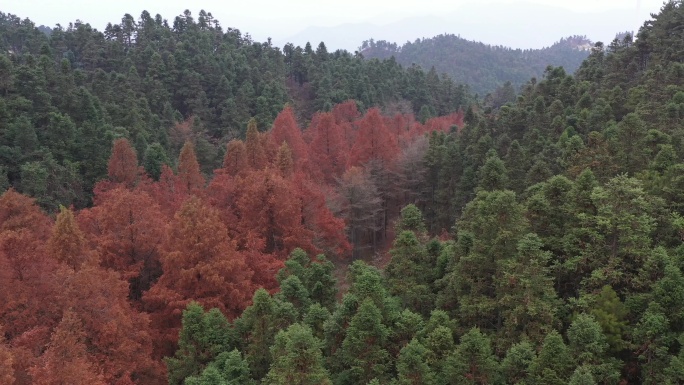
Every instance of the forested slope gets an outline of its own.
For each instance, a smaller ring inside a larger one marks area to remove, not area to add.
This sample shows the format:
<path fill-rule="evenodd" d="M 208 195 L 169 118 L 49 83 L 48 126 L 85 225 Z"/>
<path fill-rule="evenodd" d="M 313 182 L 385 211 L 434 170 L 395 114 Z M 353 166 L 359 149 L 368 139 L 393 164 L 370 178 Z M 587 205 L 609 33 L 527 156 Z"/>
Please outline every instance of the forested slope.
<path fill-rule="evenodd" d="M 568 73 L 573 73 L 587 56 L 590 43 L 586 37 L 574 36 L 562 39 L 549 47 L 538 49 L 513 49 L 501 46 L 494 46 L 468 40 L 459 36 L 447 34 L 428 38 L 419 39 L 413 42 L 407 42 L 401 46 L 385 41 L 363 41 L 360 52 L 364 57 L 384 59 L 394 57 L 398 63 L 408 67 L 415 64 L 425 69 L 434 67 L 437 73 L 446 73 L 457 82 L 469 85 L 473 91 L 483 97 L 509 82 L 517 89 L 533 77 L 540 77 L 547 66 L 562 66 Z"/>
<path fill-rule="evenodd" d="M 239 367 L 260 383 L 407 384 L 675 384 L 683 381 L 681 336 L 684 330 L 682 315 L 684 208 L 683 102 L 684 88 L 683 41 L 679 35 L 684 7 L 680 1 L 665 4 L 663 11 L 645 24 L 634 41 L 630 36 L 606 45 L 598 44 L 573 77 L 559 68 L 549 68 L 541 79 L 527 83 L 517 101 L 492 113 L 472 109 L 466 112 L 462 131 L 432 133 L 418 173 L 421 177 L 414 205 L 403 209 L 389 264 L 383 271 L 356 261 L 350 268 L 351 288 L 334 307 L 315 289 L 320 276 L 303 267 L 311 260 L 296 251 L 279 276 L 281 291 L 272 296 L 257 292 L 252 305 L 226 329 L 237 333 L 236 340 L 221 348 L 224 354 L 205 366 L 189 355 L 189 347 L 208 334 L 184 335 L 172 364 L 197 368 L 187 383 L 208 384 L 212 377 L 234 379 Z M 196 330 L 202 311 L 193 306 L 184 313 L 188 330 Z M 272 346 L 266 356 L 255 354 L 265 345 Z M 282 314 L 283 308 L 291 308 L 288 322 Z M 269 343 L 254 337 L 267 336 Z"/>
<path fill-rule="evenodd" d="M 24 193 L 36 197 L 43 207 L 53 210 L 60 204 L 81 207 L 89 205 L 93 184 L 106 175 L 106 164 L 113 138 L 125 137 L 131 141 L 148 172 L 158 177 L 161 163 L 173 164 L 185 140 L 190 139 L 197 146 L 201 169 L 207 175 L 220 166 L 227 140 L 244 136 L 247 121 L 254 116 L 261 130 L 267 129 L 286 103 L 295 104 L 300 122 L 308 122 L 315 111 L 331 109 L 334 104 L 354 98 L 362 110 L 375 106 L 408 113 L 425 108 L 430 117 L 454 112 L 469 102 L 468 90 L 446 78 L 431 79 L 418 69 L 403 69 L 393 61 L 364 61 L 344 51 L 328 53 L 322 44 L 316 49 L 288 46 L 282 51 L 267 42 L 256 42 L 238 30 L 224 27 L 203 10 L 196 19 L 188 11 L 170 21 L 144 11 L 137 20 L 128 14 L 101 32 L 84 23 L 56 27 L 49 35 L 41 32 L 30 20 L 0 13 L 0 157 L 2 164 L 0 183 L 3 187 L 12 186 Z"/>
<path fill-rule="evenodd" d="M 0 197 L 0 377 L 3 383 L 163 384 L 675 384 L 684 382 L 684 85 L 683 2 L 670 1 L 632 37 L 596 46 L 574 76 L 555 66 L 525 85 L 516 101 L 495 110 L 473 105 L 464 111 L 426 120 L 387 107 L 362 109 L 352 100 L 311 116 L 306 129 L 297 120 L 297 106 L 281 108 L 265 131 L 258 118 L 249 119 L 244 137 L 228 141 L 221 164 L 210 173 L 202 172 L 201 149 L 185 136 L 173 169 L 158 162 L 159 168 L 140 167 L 134 139 L 116 138 L 104 167 L 106 176 L 95 184 L 91 208 L 62 208 L 55 218 L 46 214 L 33 200 L 10 189 Z M 333 265 L 348 265 L 349 288 L 339 290 Z M 387 266 L 373 266 L 388 241 L 392 241 Z M 176 132 L 195 132 L 195 121 L 173 122 Z"/>

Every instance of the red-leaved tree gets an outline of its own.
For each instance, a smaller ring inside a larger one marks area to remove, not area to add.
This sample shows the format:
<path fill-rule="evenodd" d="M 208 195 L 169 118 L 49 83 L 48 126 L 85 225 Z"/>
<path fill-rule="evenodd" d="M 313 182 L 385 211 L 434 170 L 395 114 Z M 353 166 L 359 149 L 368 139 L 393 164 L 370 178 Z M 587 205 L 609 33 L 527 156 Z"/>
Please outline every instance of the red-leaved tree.
<path fill-rule="evenodd" d="M 130 286 L 129 298 L 137 302 L 162 273 L 159 257 L 166 229 L 166 221 L 159 205 L 144 191 L 119 188 L 107 192 L 99 201 L 95 207 L 80 211 L 79 218 L 80 226 L 85 232 L 92 248 L 98 250 L 101 266 L 118 272 L 121 278 L 128 281 Z"/>
<path fill-rule="evenodd" d="M 179 330 L 182 310 L 192 301 L 197 301 L 207 308 L 217 308 L 230 318 L 237 317 L 249 303 L 254 289 L 251 282 L 252 272 L 246 265 L 244 255 L 236 251 L 234 243 L 229 239 L 226 228 L 221 221 L 218 211 L 196 197 L 192 197 L 184 203 L 171 222 L 161 258 L 163 273 L 157 282 L 144 296 L 155 327 L 159 333 L 158 337 L 162 346 L 161 352 L 169 355 L 173 353 Z"/>
<path fill-rule="evenodd" d="M 363 165 L 370 160 L 378 160 L 387 165 L 397 156 L 399 150 L 396 138 L 390 130 L 386 126 L 378 108 L 371 108 L 358 123 L 359 128 L 354 145 L 351 150 L 350 163 L 353 166 Z"/>

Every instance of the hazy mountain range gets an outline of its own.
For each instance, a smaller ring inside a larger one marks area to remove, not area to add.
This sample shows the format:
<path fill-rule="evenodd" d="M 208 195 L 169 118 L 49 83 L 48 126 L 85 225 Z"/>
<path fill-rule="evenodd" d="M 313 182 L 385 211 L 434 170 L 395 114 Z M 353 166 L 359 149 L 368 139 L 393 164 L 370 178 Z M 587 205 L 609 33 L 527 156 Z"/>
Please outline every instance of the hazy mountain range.
<path fill-rule="evenodd" d="M 540 49 L 512 49 L 499 46 L 494 46 L 464 39 L 454 35 L 439 35 L 432 38 L 408 42 L 401 46 L 383 41 L 363 41 L 361 53 L 365 59 L 387 59 L 394 56 L 397 62 L 406 67 L 416 64 L 427 70 L 434 68 L 437 74 L 446 73 L 458 83 L 469 85 L 473 91 L 482 96 L 494 91 L 509 81 L 513 89 L 517 89 L 533 77 L 540 78 L 548 66 L 562 67 L 571 74 L 579 67 L 589 54 L 592 44 L 583 36 L 574 36 L 562 39 L 551 46 Z M 514 99 L 515 94 L 504 92 L 499 101 L 492 101 L 495 106 Z"/>
<path fill-rule="evenodd" d="M 454 34 L 470 40 L 480 41 L 489 44 L 523 49 L 549 47 L 563 36 L 582 35 L 587 36 L 590 40 L 608 42 L 612 40 L 618 32 L 637 29 L 641 20 L 648 15 L 639 15 L 633 10 L 626 9 L 591 13 L 571 12 L 565 8 L 528 3 L 516 4 L 471 4 L 462 6 L 459 10 L 438 16 L 432 15 L 417 16 L 388 22 L 373 19 L 366 22 L 342 24 L 330 27 L 318 26 L 310 26 L 293 35 L 282 38 L 273 37 L 274 45 L 282 46 L 288 42 L 303 46 L 309 41 L 314 47 L 323 40 L 329 50 L 346 49 L 353 52 L 359 48 L 362 41 L 372 38 L 401 44 L 421 38 L 427 38 L 442 34 Z"/>

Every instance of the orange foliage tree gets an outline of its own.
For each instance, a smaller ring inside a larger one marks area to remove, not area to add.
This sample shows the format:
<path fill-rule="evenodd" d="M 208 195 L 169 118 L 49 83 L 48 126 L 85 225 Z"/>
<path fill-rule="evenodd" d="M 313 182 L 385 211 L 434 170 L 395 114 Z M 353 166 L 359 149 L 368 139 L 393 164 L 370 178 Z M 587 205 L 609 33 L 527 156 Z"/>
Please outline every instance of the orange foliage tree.
<path fill-rule="evenodd" d="M 97 182 L 94 187 L 94 202 L 96 203 L 99 196 L 114 188 L 123 187 L 131 189 L 135 187 L 139 187 L 148 185 L 152 182 L 145 172 L 144 168 L 139 166 L 136 152 L 127 139 L 121 138 L 114 141 L 111 154 L 108 163 L 108 179 Z"/>
<path fill-rule="evenodd" d="M 247 150 L 243 141 L 233 139 L 227 145 L 226 153 L 223 162 L 223 170 L 232 176 L 234 176 L 241 172 L 245 172 L 248 166 L 247 157 Z"/>
<path fill-rule="evenodd" d="M 169 232 L 161 259 L 163 274 L 154 286 L 143 296 L 152 314 L 152 320 L 160 335 L 161 342 L 167 344 L 162 348 L 167 355 L 172 354 L 179 330 L 182 310 L 192 301 L 197 301 L 207 308 L 217 308 L 230 318 L 237 317 L 250 301 L 253 290 L 251 280 L 252 272 L 247 266 L 243 255 L 235 250 L 235 244 L 229 240 L 226 228 L 220 219 L 218 211 L 195 197 L 191 197 L 181 208 L 170 225 Z"/>
<path fill-rule="evenodd" d="M 59 320 L 58 316 L 59 308 L 54 299 L 58 289 L 54 277 L 54 273 L 57 267 L 56 261 L 46 256 L 45 247 L 51 228 L 50 220 L 42 213 L 33 200 L 10 189 L 0 197 L 0 288 L 0 324 L 5 325 L 5 332 L 10 342 L 16 337 L 38 326 L 52 327 Z"/>
<path fill-rule="evenodd" d="M 281 175 L 285 178 L 290 177 L 294 171 L 294 164 L 292 152 L 287 142 L 283 142 L 279 148 L 277 153 L 276 158 L 275 164 Z"/>
<path fill-rule="evenodd" d="M 85 340 L 86 336 L 82 329 L 82 325 L 77 315 L 71 311 L 67 311 L 53 334 L 47 350 L 42 356 L 38 363 L 29 370 L 35 385 L 60 385 L 64 384 L 85 385 L 103 385 L 107 384 L 97 365 L 91 361 L 91 357 L 86 352 Z"/>
<path fill-rule="evenodd" d="M 89 259 L 90 255 L 86 247 L 86 241 L 83 233 L 78 226 L 71 210 L 62 207 L 56 219 L 52 234 L 48 242 L 48 253 L 59 262 L 67 265 L 76 271 Z"/>
<path fill-rule="evenodd" d="M 300 202 L 291 184 L 280 175 L 271 169 L 252 172 L 244 178 L 240 178 L 237 182 L 240 190 L 236 206 L 239 219 L 239 231 L 243 238 L 243 243 L 250 243 L 244 237 L 256 237 L 263 242 L 265 253 L 274 253 L 284 260 L 294 248 L 299 247 L 311 252 L 316 250 L 312 242 L 313 236 L 312 232 L 303 226 L 302 222 Z"/>
<path fill-rule="evenodd" d="M 148 315 L 139 312 L 133 308 L 128 300 L 128 283 L 119 278 L 119 274 L 92 264 L 86 264 L 79 270 L 67 275 L 63 279 L 63 290 L 60 300 L 63 309 L 69 309 L 78 315 L 82 322 L 87 351 L 101 370 L 107 384 L 160 384 L 164 382 L 163 369 L 160 362 L 153 360 L 153 342 Z"/>
<path fill-rule="evenodd" d="M 322 252 L 329 256 L 343 257 L 347 255 L 351 248 L 351 246 L 345 234 L 345 223 L 343 219 L 335 217 L 326 202 L 326 195 L 323 189 L 324 187 L 304 177 L 303 173 L 296 173 L 292 180 L 296 195 L 300 202 L 302 224 L 313 234 L 312 244 L 317 248 L 316 252 Z"/>
<path fill-rule="evenodd" d="M 257 124 L 255 119 L 251 119 L 248 123 L 246 134 L 246 143 L 245 141 L 247 159 L 247 163 L 250 168 L 256 170 L 261 170 L 268 164 L 270 156 L 270 149 L 268 136 L 259 132 L 257 128 Z"/>
<path fill-rule="evenodd" d="M 184 187 L 178 176 L 174 174 L 173 170 L 166 165 L 162 165 L 162 171 L 158 181 L 155 183 L 141 186 L 141 190 L 147 192 L 160 207 L 166 220 L 171 220 L 176 212 L 190 195 L 186 187 Z"/>
<path fill-rule="evenodd" d="M 179 155 L 178 168 L 178 177 L 182 187 L 189 192 L 192 192 L 203 188 L 206 182 L 200 171 L 200 167 L 195 154 L 194 146 L 191 141 L 186 141 Z"/>
<path fill-rule="evenodd" d="M 108 192 L 99 199 L 95 207 L 80 211 L 79 222 L 86 233 L 92 248 L 96 249 L 100 257 L 100 262 L 103 267 L 119 272 L 122 279 L 129 281 L 130 287 L 129 299 L 139 301 L 145 291 L 149 289 L 161 274 L 159 256 L 166 229 L 164 216 L 158 204 L 145 191 L 118 188 Z"/>
<path fill-rule="evenodd" d="M 277 289 L 278 284 L 274 276 L 283 266 L 283 262 L 272 253 L 264 253 L 265 243 L 263 238 L 259 237 L 256 229 L 251 229 L 241 224 L 241 218 L 238 209 L 238 198 L 243 193 L 242 189 L 244 185 L 240 179 L 233 178 L 222 170 L 218 170 L 216 174 L 206 191 L 207 202 L 219 211 L 221 220 L 228 230 L 229 238 L 237 241 L 237 248 L 240 253 L 244 254 L 247 265 L 254 273 L 252 280 L 255 287 L 263 287 L 269 290 Z"/>
<path fill-rule="evenodd" d="M 312 166 L 318 170 L 318 177 L 327 183 L 331 184 L 344 173 L 348 156 L 347 146 L 341 126 L 335 123 L 335 119 L 333 113 L 324 113 L 319 116 L 315 125 L 311 127 L 313 138 L 309 148 L 310 157 Z"/>
<path fill-rule="evenodd" d="M 309 252 L 343 256 L 352 248 L 344 235 L 345 227 L 354 245 L 353 255 L 361 256 L 371 243 L 374 251 L 399 200 L 393 168 L 401 148 L 415 152 L 401 157 L 404 170 L 419 162 L 421 151 L 414 151 L 414 140 L 428 130 L 447 130 L 462 123 L 463 113 L 432 119 L 422 126 L 410 114 L 385 118 L 373 107 L 362 118 L 353 100 L 334 107 L 332 112 L 315 115 L 305 141 L 290 107 L 286 107 L 277 117 L 270 133 L 258 133 L 255 119 L 249 122 L 245 143 L 236 139 L 228 144 L 223 164 L 207 188 L 191 142 L 192 130 L 188 122 L 177 125 L 172 141 L 176 150 L 185 142 L 179 157 L 177 174 L 164 165 L 158 183 L 148 179 L 138 165 L 135 151 L 126 139 L 115 140 L 108 166 L 108 180 L 97 183 L 93 207 L 76 214 L 63 208 L 54 223 L 29 199 L 11 190 L 0 196 L 0 288 L 0 322 L 6 342 L 0 341 L 0 382 L 10 384 L 163 384 L 165 371 L 157 359 L 175 352 L 182 311 L 193 300 L 208 308 L 217 308 L 230 318 L 236 318 L 250 302 L 255 287 L 277 289 L 276 274 L 291 251 L 299 246 Z M 329 208 L 328 201 L 337 202 L 336 217 Z"/>
<path fill-rule="evenodd" d="M 350 150 L 356 138 L 356 132 L 354 124 L 361 115 L 354 100 L 350 100 L 333 107 L 332 113 L 335 118 L 335 123 L 340 126 L 344 134 L 344 138 L 347 145 L 346 150 Z"/>
<path fill-rule="evenodd" d="M 370 160 L 380 160 L 387 164 L 397 156 L 399 150 L 396 138 L 393 133 L 387 128 L 378 108 L 370 108 L 363 118 L 358 122 L 359 128 L 354 144 L 351 151 L 350 162 L 351 166 L 357 166 L 365 163 Z"/>
<path fill-rule="evenodd" d="M 284 141 L 287 144 L 292 152 L 292 158 L 298 169 L 302 167 L 306 161 L 307 157 L 307 148 L 302 136 L 302 131 L 297 125 L 293 111 L 290 106 L 286 106 L 278 115 L 275 120 L 273 126 L 269 134 L 269 138 L 276 147 L 280 147 Z"/>
<path fill-rule="evenodd" d="M 0 325 L 0 383 L 10 385 L 15 385 L 14 366 L 14 356 L 9 346 L 5 342 L 4 333 L 2 325 Z"/>
<path fill-rule="evenodd" d="M 134 148 L 130 144 L 128 140 L 124 138 L 121 138 L 114 141 L 111 155 L 108 162 L 108 176 L 110 181 L 114 183 L 122 184 L 129 188 L 134 186 L 138 176 L 138 162 L 137 155 Z"/>

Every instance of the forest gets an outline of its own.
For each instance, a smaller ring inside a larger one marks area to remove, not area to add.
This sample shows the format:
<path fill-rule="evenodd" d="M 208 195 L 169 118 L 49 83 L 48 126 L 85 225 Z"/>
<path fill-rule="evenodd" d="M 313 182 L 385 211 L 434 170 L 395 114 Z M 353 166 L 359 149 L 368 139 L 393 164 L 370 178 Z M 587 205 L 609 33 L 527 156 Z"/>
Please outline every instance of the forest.
<path fill-rule="evenodd" d="M 401 46 L 382 40 L 376 41 L 372 39 L 363 42 L 359 52 L 368 59 L 387 59 L 394 57 L 397 62 L 405 66 L 416 64 L 424 68 L 434 68 L 436 73 L 446 73 L 456 82 L 469 85 L 473 91 L 484 97 L 510 82 L 514 91 L 534 77 L 540 78 L 548 65 L 561 66 L 569 73 L 573 73 L 589 55 L 587 48 L 591 47 L 591 43 L 586 36 L 571 36 L 562 38 L 551 46 L 538 49 L 513 49 L 501 46 L 494 46 L 470 40 L 451 34 L 445 34 L 429 38 L 417 39 L 413 42 L 407 42 Z"/>
<path fill-rule="evenodd" d="M 684 38 L 684 2 L 669 1 L 635 34 L 596 44 L 574 74 L 549 65 L 541 77 L 529 79 L 508 102 L 494 106 L 471 95 L 469 87 L 416 66 L 404 67 L 392 59 L 370 61 L 343 51 L 328 53 L 324 45 L 276 48 L 222 25 L 203 10 L 196 21 L 188 10 L 171 23 L 144 11 L 138 20 L 129 15 L 100 33 L 82 22 L 41 32 L 30 20 L 0 12 L 0 153 L 3 179 L 0 200 L 0 384 L 118 384 L 223 385 L 227 384 L 434 385 L 469 384 L 684 384 Z"/>

